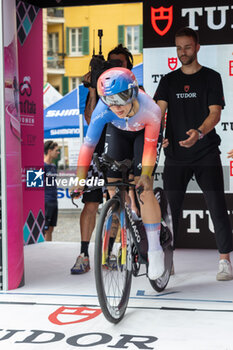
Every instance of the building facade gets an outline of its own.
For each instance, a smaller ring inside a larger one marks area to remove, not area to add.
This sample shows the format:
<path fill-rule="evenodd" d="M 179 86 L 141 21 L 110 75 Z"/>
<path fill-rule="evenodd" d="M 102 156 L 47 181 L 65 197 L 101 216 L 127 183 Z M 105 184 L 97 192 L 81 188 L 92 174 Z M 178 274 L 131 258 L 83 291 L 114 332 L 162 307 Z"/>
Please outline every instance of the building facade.
<path fill-rule="evenodd" d="M 56 88 L 60 93 L 64 95 L 75 88 L 82 82 L 82 77 L 89 71 L 89 64 L 93 54 L 99 54 L 100 49 L 106 60 L 108 52 L 120 43 L 127 47 L 133 55 L 135 65 L 142 63 L 142 49 L 143 51 L 142 32 L 142 3 L 134 3 L 130 4 L 104 5 L 55 8 L 44 9 L 44 83 L 48 82 Z M 101 28 L 103 35 L 99 40 L 98 32 Z"/>

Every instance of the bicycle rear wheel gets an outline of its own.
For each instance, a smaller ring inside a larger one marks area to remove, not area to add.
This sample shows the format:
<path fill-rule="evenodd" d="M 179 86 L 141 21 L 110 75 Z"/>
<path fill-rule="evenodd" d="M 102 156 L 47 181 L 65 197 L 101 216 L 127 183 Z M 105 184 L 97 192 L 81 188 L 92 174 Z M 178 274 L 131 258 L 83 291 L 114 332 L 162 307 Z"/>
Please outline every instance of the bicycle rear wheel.
<path fill-rule="evenodd" d="M 171 270 L 173 262 L 173 236 L 172 219 L 171 214 L 170 207 L 164 192 L 162 188 L 155 188 L 154 191 L 155 196 L 160 204 L 162 220 L 163 220 L 161 227 L 161 235 L 160 239 L 162 247 L 163 247 L 165 268 L 164 272 L 162 276 L 155 280 L 150 280 L 150 284 L 158 293 L 164 290 L 169 282 Z"/>
<path fill-rule="evenodd" d="M 102 311 L 107 320 L 113 323 L 118 323 L 123 317 L 126 310 L 129 298 L 131 286 L 132 274 L 131 238 L 129 233 L 125 226 L 121 224 L 119 209 L 120 204 L 118 200 L 113 198 L 108 201 L 104 206 L 99 217 L 95 242 L 95 275 L 97 294 Z M 126 246 L 122 241 L 121 231 L 125 229 L 126 239 Z"/>

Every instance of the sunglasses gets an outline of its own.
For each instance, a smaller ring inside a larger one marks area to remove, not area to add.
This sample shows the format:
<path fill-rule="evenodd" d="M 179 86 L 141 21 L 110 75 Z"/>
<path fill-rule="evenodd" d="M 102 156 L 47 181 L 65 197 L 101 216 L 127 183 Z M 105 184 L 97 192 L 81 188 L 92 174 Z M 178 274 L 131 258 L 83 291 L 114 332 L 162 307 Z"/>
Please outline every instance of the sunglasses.
<path fill-rule="evenodd" d="M 131 88 L 129 89 L 124 91 L 117 94 L 104 96 L 100 96 L 101 100 L 108 106 L 115 106 L 113 105 L 123 106 L 127 104 L 131 101 L 133 94 L 133 89 Z"/>

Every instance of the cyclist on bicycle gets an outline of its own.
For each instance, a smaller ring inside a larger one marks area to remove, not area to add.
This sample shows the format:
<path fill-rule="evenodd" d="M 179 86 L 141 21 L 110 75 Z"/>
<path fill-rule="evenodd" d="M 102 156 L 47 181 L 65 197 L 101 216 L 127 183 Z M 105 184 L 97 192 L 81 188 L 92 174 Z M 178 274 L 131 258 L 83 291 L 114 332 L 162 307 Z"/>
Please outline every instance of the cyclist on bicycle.
<path fill-rule="evenodd" d="M 144 190 L 141 195 L 140 211 L 142 220 L 146 230 L 148 241 L 148 275 L 151 280 L 156 279 L 162 275 L 164 271 L 164 255 L 163 250 L 160 244 L 160 238 L 161 216 L 160 207 L 153 193 L 153 176 L 158 158 L 158 153 L 157 149 L 161 123 L 161 113 L 160 109 L 150 96 L 138 88 L 138 84 L 134 75 L 130 70 L 116 67 L 108 70 L 101 74 L 98 80 L 97 89 L 100 99 L 92 115 L 85 141 L 80 150 L 78 161 L 77 176 L 81 179 L 85 179 L 92 157 L 93 152 L 100 137 L 105 124 L 109 123 L 106 132 L 106 153 L 115 160 L 134 159 L 134 167 L 133 171 L 135 180 L 137 187 L 143 186 Z M 115 181 L 121 177 L 120 173 L 109 170 L 108 174 L 109 182 Z M 79 192 L 82 188 L 79 185 L 75 190 Z"/>

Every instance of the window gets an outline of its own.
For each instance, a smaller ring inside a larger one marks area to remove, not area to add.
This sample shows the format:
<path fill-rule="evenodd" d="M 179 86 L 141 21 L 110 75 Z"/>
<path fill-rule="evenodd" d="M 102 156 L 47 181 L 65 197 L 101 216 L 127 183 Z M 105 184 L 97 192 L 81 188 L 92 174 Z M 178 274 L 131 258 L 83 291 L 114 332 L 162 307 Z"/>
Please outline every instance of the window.
<path fill-rule="evenodd" d="M 73 90 L 78 87 L 81 83 L 81 78 L 79 77 L 71 77 L 71 90 Z"/>
<path fill-rule="evenodd" d="M 72 28 L 70 31 L 70 54 L 78 55 L 82 53 L 82 29 L 80 28 Z"/>
<path fill-rule="evenodd" d="M 66 44 L 67 54 L 71 56 L 89 55 L 89 27 L 71 28 L 67 27 L 66 30 Z"/>
<path fill-rule="evenodd" d="M 143 27 L 142 25 L 130 26 L 119 25 L 118 28 L 118 44 L 122 43 L 122 45 L 127 47 L 132 54 L 137 54 L 142 53 L 143 49 Z"/>
<path fill-rule="evenodd" d="M 133 53 L 139 53 L 140 51 L 140 49 L 139 44 L 140 46 L 139 39 L 139 26 L 127 26 L 126 29 L 126 34 L 125 32 L 126 38 L 126 46 L 132 54 Z"/>
<path fill-rule="evenodd" d="M 59 49 L 59 36 L 57 32 L 55 33 L 49 33 L 48 36 L 48 50 L 51 54 L 52 56 L 54 53 L 58 53 Z"/>

